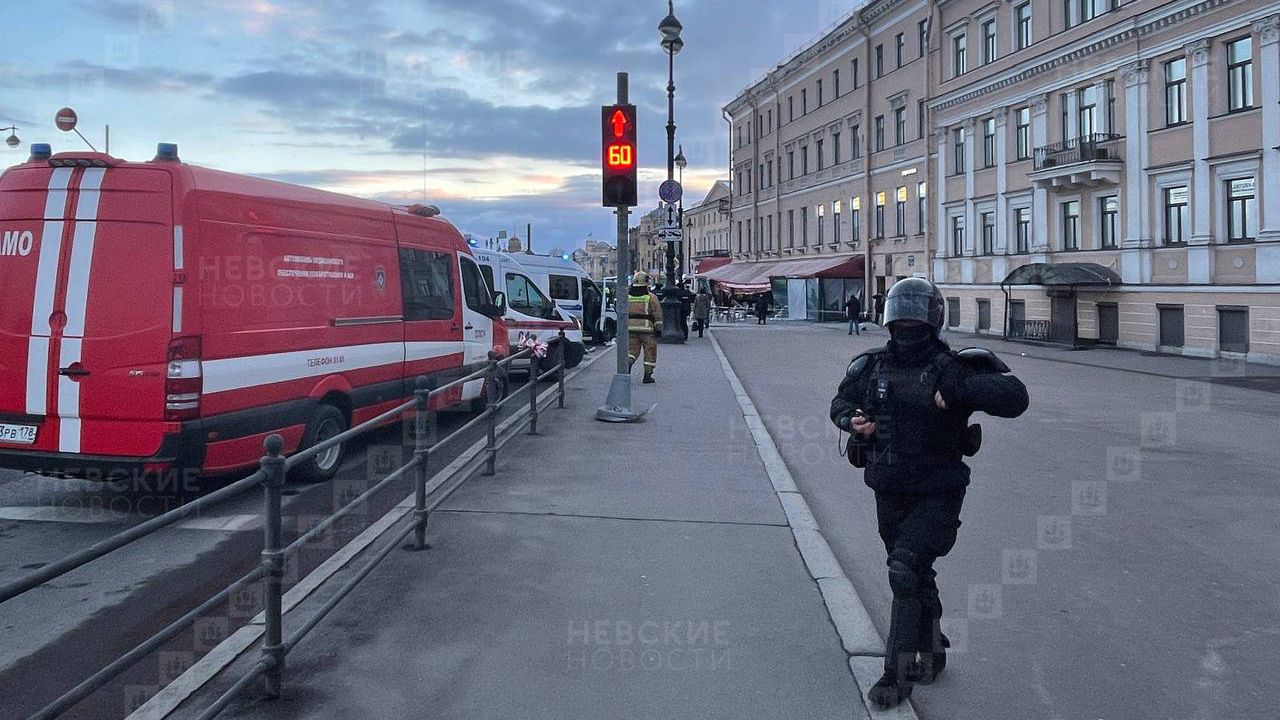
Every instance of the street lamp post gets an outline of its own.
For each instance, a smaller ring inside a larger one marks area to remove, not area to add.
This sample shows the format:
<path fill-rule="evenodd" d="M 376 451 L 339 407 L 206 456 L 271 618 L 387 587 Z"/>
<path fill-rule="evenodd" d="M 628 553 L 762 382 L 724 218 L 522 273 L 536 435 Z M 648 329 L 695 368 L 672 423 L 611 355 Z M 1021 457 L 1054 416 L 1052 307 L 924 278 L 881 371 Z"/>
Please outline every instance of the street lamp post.
<path fill-rule="evenodd" d="M 0 128 L 0 132 L 9 131 L 10 133 L 9 137 L 5 139 L 5 144 L 10 148 L 16 148 L 22 143 L 16 134 L 17 126 L 10 126 L 8 127 Z"/>
<path fill-rule="evenodd" d="M 674 56 L 685 46 L 680 36 L 683 27 L 674 14 L 673 0 L 668 0 L 669 12 L 658 27 L 662 37 L 661 46 L 667 51 L 669 72 L 667 89 L 668 99 L 667 147 L 667 181 L 674 180 L 676 150 L 675 146 L 674 97 L 675 90 L 674 77 Z M 666 250 L 666 275 L 661 303 L 663 314 L 663 326 L 660 342 L 676 344 L 684 342 L 681 318 L 681 304 L 678 292 L 675 265 L 675 240 L 668 240 Z"/>
<path fill-rule="evenodd" d="M 678 222 L 681 229 L 680 252 L 680 260 L 682 273 L 686 274 L 691 272 L 691 263 L 687 233 L 683 218 L 683 192 L 678 201 Z M 687 161 L 683 153 L 682 145 L 680 145 L 673 163 L 679 172 L 678 179 L 682 189 L 683 187 L 683 170 L 687 165 Z"/>

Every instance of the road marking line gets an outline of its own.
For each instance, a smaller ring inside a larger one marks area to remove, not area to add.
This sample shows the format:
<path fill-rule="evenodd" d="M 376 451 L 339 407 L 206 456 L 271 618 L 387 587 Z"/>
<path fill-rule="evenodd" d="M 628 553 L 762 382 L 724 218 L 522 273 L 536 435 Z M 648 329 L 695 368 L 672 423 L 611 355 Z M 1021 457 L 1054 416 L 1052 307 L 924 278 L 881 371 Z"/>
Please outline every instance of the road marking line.
<path fill-rule="evenodd" d="M 162 720 L 178 709 L 182 704 L 254 645 L 264 632 L 263 617 L 260 612 L 252 621 L 223 641 L 126 718 L 126 720 Z M 403 500 L 305 577 L 285 594 L 282 600 L 282 609 L 286 614 L 413 510 L 415 494 L 409 494 Z M 468 477 L 478 471 L 483 463 L 486 439 L 481 438 L 461 453 L 448 465 L 435 473 L 427 483 L 428 495 L 450 480 L 450 474 L 466 469 Z M 496 431 L 498 448 L 517 437 L 530 418 L 525 414 L 509 418 L 498 424 Z M 591 366 L 604 354 L 584 359 L 580 365 L 566 374 L 566 383 Z M 539 394 L 539 403 L 555 397 L 559 389 L 554 384 Z"/>
<path fill-rule="evenodd" d="M 725 375 L 731 385 L 754 441 L 755 446 L 790 524 L 797 548 L 811 576 L 818 584 L 824 604 L 844 648 L 851 656 L 850 667 L 863 698 L 880 674 L 883 664 L 883 643 L 863 603 L 833 554 L 807 504 L 796 485 L 760 415 L 712 332 L 710 339 Z M 883 713 L 866 707 L 872 718 L 895 718 L 901 720 L 917 720 L 914 710 L 908 702 L 891 711 Z M 868 683 L 867 674 L 872 667 L 877 668 Z"/>

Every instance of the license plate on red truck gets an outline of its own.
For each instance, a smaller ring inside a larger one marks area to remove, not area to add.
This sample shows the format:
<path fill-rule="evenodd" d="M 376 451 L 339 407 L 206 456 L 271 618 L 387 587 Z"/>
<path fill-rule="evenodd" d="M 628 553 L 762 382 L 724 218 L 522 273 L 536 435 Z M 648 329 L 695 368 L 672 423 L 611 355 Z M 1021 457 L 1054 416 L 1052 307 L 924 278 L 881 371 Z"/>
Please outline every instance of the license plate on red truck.
<path fill-rule="evenodd" d="M 32 444 L 36 441 L 37 426 L 33 425 L 28 425 L 8 424 L 0 423 L 0 443 L 28 445 Z"/>

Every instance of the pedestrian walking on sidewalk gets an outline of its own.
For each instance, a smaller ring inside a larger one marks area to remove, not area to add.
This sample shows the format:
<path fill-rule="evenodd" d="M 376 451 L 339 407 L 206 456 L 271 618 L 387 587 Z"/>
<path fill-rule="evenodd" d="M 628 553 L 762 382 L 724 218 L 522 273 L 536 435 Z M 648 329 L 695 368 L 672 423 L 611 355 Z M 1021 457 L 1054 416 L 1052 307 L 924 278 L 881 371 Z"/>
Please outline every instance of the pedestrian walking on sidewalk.
<path fill-rule="evenodd" d="M 758 293 L 755 298 L 754 308 L 757 316 L 757 324 L 762 325 L 767 324 L 767 315 L 769 307 L 769 303 L 767 293 Z"/>
<path fill-rule="evenodd" d="M 630 363 L 629 368 L 633 367 L 638 357 L 643 353 L 643 364 L 644 370 L 643 383 L 654 383 L 653 372 L 656 367 L 658 337 L 662 328 L 662 310 L 660 302 L 655 294 L 648 288 L 649 278 L 645 272 L 641 271 L 635 274 L 628 292 L 628 331 L 629 343 L 628 354 Z"/>
<path fill-rule="evenodd" d="M 692 314 L 693 303 L 696 297 L 689 288 L 688 281 L 684 281 L 679 287 L 677 292 L 677 296 L 681 304 L 680 316 L 682 335 L 687 341 L 689 334 L 689 320 Z"/>
<path fill-rule="evenodd" d="M 856 294 L 851 294 L 844 304 L 844 308 L 849 322 L 849 335 L 857 334 L 860 335 L 861 325 L 861 315 L 862 309 L 860 301 Z"/>
<path fill-rule="evenodd" d="M 956 542 L 961 508 L 971 473 L 962 458 L 976 454 L 981 444 L 981 427 L 968 422 L 974 411 L 1011 419 L 1024 413 L 1029 401 L 1025 386 L 1000 359 L 988 350 L 977 348 L 953 351 L 939 338 L 944 316 L 943 295 L 927 279 L 907 278 L 892 286 L 885 301 L 885 321 L 891 336 L 885 347 L 860 354 L 852 360 L 831 404 L 830 417 L 839 428 L 852 433 L 847 447 L 849 462 L 864 470 L 864 481 L 875 493 L 879 534 L 886 549 L 889 583 L 893 596 L 883 675 L 868 692 L 868 700 L 879 709 L 892 708 L 911 696 L 915 684 L 930 684 L 945 667 L 948 641 L 939 628 L 942 611 L 933 563 L 948 553 Z"/>
<path fill-rule="evenodd" d="M 698 293 L 693 302 L 693 313 L 695 325 L 698 333 L 699 338 L 704 337 L 704 332 L 709 326 L 711 311 L 712 299 L 710 293 L 703 287 Z"/>

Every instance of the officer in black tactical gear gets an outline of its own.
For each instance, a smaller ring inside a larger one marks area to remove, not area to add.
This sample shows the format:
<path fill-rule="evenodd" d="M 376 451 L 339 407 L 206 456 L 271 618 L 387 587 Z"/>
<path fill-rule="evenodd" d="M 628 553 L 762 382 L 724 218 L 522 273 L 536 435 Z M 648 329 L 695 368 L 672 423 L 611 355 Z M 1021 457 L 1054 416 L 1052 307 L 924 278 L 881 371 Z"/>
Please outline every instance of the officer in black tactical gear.
<path fill-rule="evenodd" d="M 939 336 L 944 319 L 944 300 L 939 290 L 925 279 L 907 278 L 892 285 L 885 302 L 885 321 L 891 336 L 885 347 L 861 354 L 852 360 L 831 405 L 830 418 L 840 429 L 850 432 L 848 460 L 863 470 L 865 483 L 875 492 L 879 533 L 888 553 L 887 566 L 893 598 L 884 674 L 868 693 L 868 699 L 881 710 L 893 707 L 910 697 L 914 684 L 930 684 L 945 667 L 947 639 L 939 630 L 942 611 L 933 563 L 952 549 L 960 524 L 959 515 L 971 472 L 961 458 L 976 454 L 981 441 L 980 426 L 968 423 L 973 411 L 1011 419 L 1023 413 L 1029 402 L 1026 388 L 991 351 L 974 348 L 954 352 Z"/>

